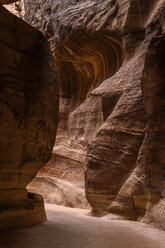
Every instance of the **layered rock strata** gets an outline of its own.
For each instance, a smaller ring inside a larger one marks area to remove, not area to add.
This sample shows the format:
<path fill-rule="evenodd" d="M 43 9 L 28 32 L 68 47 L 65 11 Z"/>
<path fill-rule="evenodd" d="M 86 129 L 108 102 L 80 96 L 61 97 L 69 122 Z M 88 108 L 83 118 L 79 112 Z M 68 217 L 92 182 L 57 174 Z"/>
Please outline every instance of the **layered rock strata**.
<path fill-rule="evenodd" d="M 60 81 L 60 123 L 58 129 L 58 138 L 54 149 L 54 153 L 67 158 L 78 161 L 84 165 L 87 158 L 87 167 L 85 175 L 86 181 L 86 196 L 93 210 L 93 214 L 100 212 L 112 212 L 123 218 L 155 223 L 164 229 L 164 162 L 163 148 L 164 144 L 163 118 L 164 78 L 164 38 L 163 34 L 165 30 L 165 2 L 161 0 L 138 1 L 134 0 L 107 0 L 101 1 L 97 0 L 79 1 L 68 0 L 62 1 L 47 2 L 31 0 L 25 2 L 26 20 L 41 30 L 49 40 L 57 64 Z"/>
<path fill-rule="evenodd" d="M 73 25 L 73 20 L 77 14 L 80 15 L 77 7 L 81 7 L 82 14 L 85 9 L 85 4 L 79 6 L 72 2 L 70 7 L 67 2 L 63 3 L 57 2 L 53 3 L 51 7 L 48 2 L 40 9 L 41 4 L 31 1 L 25 2 L 25 14 L 26 20 L 42 30 L 48 39 L 50 38 L 51 48 L 54 54 L 57 66 L 60 83 L 60 120 L 57 135 L 56 144 L 53 150 L 53 156 L 58 160 L 53 160 L 46 166 L 47 172 L 53 170 L 58 174 L 58 178 L 61 178 L 67 182 L 71 182 L 80 189 L 84 189 L 84 176 L 87 144 L 95 134 L 104 121 L 108 116 L 111 110 L 102 111 L 102 105 L 108 105 L 106 97 L 103 103 L 98 99 L 93 99 L 89 102 L 85 99 L 89 99 L 92 91 L 95 88 L 103 81 L 116 73 L 122 64 L 124 57 L 122 42 L 117 32 L 111 33 L 107 30 L 88 29 L 85 25 L 83 29 L 83 20 L 75 20 L 79 27 Z M 95 11 L 99 11 L 97 4 L 93 3 L 93 8 L 88 1 L 86 11 L 83 15 L 90 28 L 90 20 L 93 14 L 95 16 Z M 104 12 L 105 8 L 108 16 L 109 13 L 111 19 L 116 11 L 116 5 L 111 9 L 106 9 L 108 5 L 105 1 L 101 11 Z M 67 171 L 71 170 L 69 178 L 62 173 L 60 175 L 61 166 Z M 41 170 L 38 180 L 43 176 L 45 181 L 45 172 Z M 29 185 L 34 191 L 35 182 Z M 47 180 L 51 175 L 51 173 L 46 173 Z M 76 181 L 75 179 L 75 169 L 77 172 Z M 64 9 L 64 3 L 66 7 L 65 13 L 63 13 Z M 74 7 L 75 14 L 71 14 Z M 118 96 L 114 96 L 117 102 Z M 44 183 L 41 183 L 41 187 L 44 187 Z M 86 199 L 81 198 L 82 203 Z M 103 28 L 104 23 L 100 23 Z M 91 17 L 88 12 L 91 11 Z M 83 103 L 85 100 L 85 108 Z M 67 12 L 71 13 L 68 16 Z M 101 7 L 101 3 L 98 5 Z"/>
<path fill-rule="evenodd" d="M 0 5 L 0 82 L 0 175 L 0 228 L 9 228 L 27 226 L 41 222 L 46 219 L 42 197 L 32 194 L 27 194 L 26 187 L 42 166 L 51 158 L 51 154 L 55 139 L 56 130 L 58 119 L 58 88 L 54 63 L 49 47 L 44 37 L 40 32 L 12 14 Z"/>

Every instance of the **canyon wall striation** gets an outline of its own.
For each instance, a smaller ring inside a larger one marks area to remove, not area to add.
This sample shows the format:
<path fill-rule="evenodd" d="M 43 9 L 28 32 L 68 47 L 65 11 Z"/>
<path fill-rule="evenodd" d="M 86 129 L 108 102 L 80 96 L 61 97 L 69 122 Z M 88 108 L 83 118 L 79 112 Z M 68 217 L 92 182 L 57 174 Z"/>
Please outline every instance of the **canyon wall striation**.
<path fill-rule="evenodd" d="M 49 41 L 57 65 L 60 84 L 60 120 L 57 133 L 57 140 L 53 150 L 53 160 L 45 168 L 49 175 L 56 169 L 57 175 L 61 168 L 69 170 L 67 179 L 76 183 L 83 182 L 83 171 L 85 170 L 85 182 L 86 196 L 92 208 L 92 215 L 100 215 L 110 213 L 116 214 L 117 218 L 136 220 L 154 224 L 165 229 L 165 201 L 164 197 L 165 183 L 165 167 L 164 114 L 165 52 L 164 48 L 165 36 L 165 0 L 86 0 L 65 0 L 47 1 L 25 0 L 25 17 L 26 21 L 41 30 Z M 78 177 L 73 173 L 76 169 Z M 59 173 L 59 177 L 66 177 Z"/>
<path fill-rule="evenodd" d="M 18 227 L 23 227 L 42 222 L 46 219 L 42 197 L 31 193 L 27 193 L 26 187 L 39 170 L 51 157 L 52 150 L 55 140 L 56 129 L 58 120 L 58 87 L 54 62 L 49 46 L 42 33 L 12 14 L 0 5 L 0 84 L 0 229 Z"/>

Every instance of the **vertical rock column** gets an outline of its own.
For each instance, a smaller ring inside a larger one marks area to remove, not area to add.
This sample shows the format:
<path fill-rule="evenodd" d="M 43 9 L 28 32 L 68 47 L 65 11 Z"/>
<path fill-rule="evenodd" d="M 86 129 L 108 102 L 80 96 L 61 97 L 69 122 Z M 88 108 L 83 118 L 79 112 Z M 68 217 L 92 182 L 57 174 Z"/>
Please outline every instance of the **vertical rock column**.
<path fill-rule="evenodd" d="M 154 222 L 158 226 L 164 229 L 165 227 L 165 160 L 165 96 L 165 68 L 164 64 L 165 58 L 165 34 L 156 37 L 152 40 L 146 57 L 143 76 L 142 81 L 142 87 L 143 91 L 144 103 L 148 117 L 148 123 L 147 130 L 144 142 L 141 151 L 141 162 L 138 168 L 137 173 L 141 171 L 142 167 L 145 175 L 145 181 L 147 186 L 150 190 L 150 200 L 144 219 L 147 222 Z"/>
<path fill-rule="evenodd" d="M 45 215 L 43 202 L 41 197 L 31 194 L 27 195 L 26 187 L 42 166 L 51 158 L 51 154 L 55 139 L 56 130 L 58 119 L 58 89 L 53 60 L 47 43 L 41 33 L 10 13 L 0 5 L 0 101 L 0 229 L 27 226 L 41 222 L 45 220 Z"/>

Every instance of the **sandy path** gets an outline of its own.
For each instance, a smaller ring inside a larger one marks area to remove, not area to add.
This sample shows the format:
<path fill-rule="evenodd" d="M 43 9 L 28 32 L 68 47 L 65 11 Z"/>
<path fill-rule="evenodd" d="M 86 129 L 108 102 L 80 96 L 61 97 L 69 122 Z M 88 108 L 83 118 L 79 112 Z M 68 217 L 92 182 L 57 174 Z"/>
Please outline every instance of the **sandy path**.
<path fill-rule="evenodd" d="M 165 232 L 158 230 L 147 225 L 134 222 L 109 220 L 95 218 L 86 216 L 88 210 L 71 209 L 52 205 L 46 205 L 48 220 L 48 222 L 31 228 L 20 229 L 7 231 L 1 231 L 0 236 L 0 248 L 165 248 Z"/>

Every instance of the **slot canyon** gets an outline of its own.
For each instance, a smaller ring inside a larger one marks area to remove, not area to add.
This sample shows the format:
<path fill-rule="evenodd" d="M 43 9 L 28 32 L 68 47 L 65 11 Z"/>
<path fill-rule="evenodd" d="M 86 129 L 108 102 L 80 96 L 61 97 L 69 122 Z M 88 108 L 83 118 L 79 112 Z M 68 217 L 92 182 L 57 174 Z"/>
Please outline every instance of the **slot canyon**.
<path fill-rule="evenodd" d="M 165 0 L 159 0 L 24 0 L 0 0 L 0 150 L 0 248 L 36 248 L 41 247 L 76 248 L 123 248 L 128 247 L 163 248 L 165 243 L 165 118 Z"/>

